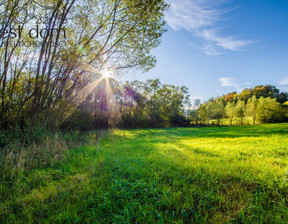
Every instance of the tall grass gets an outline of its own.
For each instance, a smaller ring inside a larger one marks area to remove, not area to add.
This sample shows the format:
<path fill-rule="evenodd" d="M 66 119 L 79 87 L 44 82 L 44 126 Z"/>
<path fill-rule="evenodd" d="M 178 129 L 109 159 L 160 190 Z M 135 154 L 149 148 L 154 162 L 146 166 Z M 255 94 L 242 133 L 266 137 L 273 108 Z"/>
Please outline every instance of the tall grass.
<path fill-rule="evenodd" d="M 11 143 L 6 143 L 4 147 L 1 148 L 0 161 L 0 167 L 2 171 L 2 177 L 6 178 L 15 176 L 22 172 L 26 172 L 35 169 L 40 169 L 57 167 L 64 159 L 66 156 L 67 158 L 68 149 L 73 149 L 78 148 L 83 145 L 93 145 L 95 142 L 95 133 L 89 132 L 91 133 L 86 132 L 84 133 L 77 131 L 70 132 L 64 133 L 54 133 L 43 131 L 43 133 L 36 133 L 40 130 L 35 130 L 34 135 L 30 137 L 28 141 L 23 142 L 23 139 L 20 140 L 16 138 L 18 130 L 13 133 L 9 132 L 7 137 L 11 139 Z M 29 138 L 24 134 L 23 134 L 24 138 Z M 41 140 L 40 141 L 39 136 L 41 136 Z"/>
<path fill-rule="evenodd" d="M 71 149 L 65 142 L 67 150 L 63 159 L 57 164 L 38 167 L 31 167 L 27 170 L 15 175 L 10 179 L 1 179 L 0 196 L 0 220 L 4 223 L 280 223 L 288 223 L 288 191 L 287 166 L 288 144 L 287 140 L 288 132 L 288 124 L 265 125 L 234 127 L 172 128 L 167 129 L 117 130 L 105 134 L 98 143 Z"/>

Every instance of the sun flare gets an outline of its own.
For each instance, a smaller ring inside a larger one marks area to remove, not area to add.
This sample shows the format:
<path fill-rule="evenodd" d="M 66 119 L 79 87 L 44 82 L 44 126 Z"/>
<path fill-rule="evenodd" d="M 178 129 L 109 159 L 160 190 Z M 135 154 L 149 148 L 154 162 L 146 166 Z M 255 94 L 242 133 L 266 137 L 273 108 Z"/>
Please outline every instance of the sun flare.
<path fill-rule="evenodd" d="M 103 78 L 107 79 L 111 77 L 111 71 L 106 70 L 105 69 L 102 73 Z"/>

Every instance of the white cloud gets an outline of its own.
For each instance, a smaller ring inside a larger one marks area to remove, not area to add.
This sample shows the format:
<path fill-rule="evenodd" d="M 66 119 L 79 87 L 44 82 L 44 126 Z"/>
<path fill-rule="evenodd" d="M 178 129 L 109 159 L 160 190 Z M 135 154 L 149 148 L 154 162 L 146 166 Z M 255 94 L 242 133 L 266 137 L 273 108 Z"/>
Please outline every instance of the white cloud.
<path fill-rule="evenodd" d="M 234 78 L 228 77 L 222 77 L 218 79 L 223 87 L 238 87 L 238 84 L 236 84 Z"/>
<path fill-rule="evenodd" d="M 219 1 L 211 0 L 167 0 L 171 5 L 168 11 L 165 16 L 167 22 L 169 26 L 176 30 L 184 29 L 192 32 L 197 37 L 204 40 L 203 46 L 201 48 L 206 54 L 211 56 L 220 55 L 223 50 L 238 51 L 244 47 L 248 45 L 253 43 L 253 41 L 250 41 L 238 39 L 232 36 L 227 36 L 219 34 L 219 30 L 217 31 L 215 27 L 218 21 L 223 20 L 223 16 L 228 10 L 219 9 L 219 5 L 225 1 L 223 0 L 217 0 Z"/>
<path fill-rule="evenodd" d="M 178 30 L 182 28 L 189 31 L 207 26 L 211 26 L 216 21 L 217 21 L 220 16 L 221 12 L 220 10 L 215 10 L 207 9 L 202 3 L 206 1 L 202 1 L 182 0 L 167 0 L 171 5 L 165 17 L 168 24 L 174 29 Z"/>
<path fill-rule="evenodd" d="M 196 31 L 196 35 L 201 38 L 207 41 L 206 48 L 209 56 L 209 52 L 216 52 L 218 53 L 217 49 L 220 48 L 227 50 L 235 51 L 239 51 L 242 48 L 254 42 L 250 41 L 240 40 L 238 40 L 231 36 L 223 37 L 219 36 L 216 31 L 215 29 L 202 29 L 204 30 Z"/>
<path fill-rule="evenodd" d="M 288 77 L 287 77 L 283 78 L 283 79 L 279 81 L 279 85 L 288 85 Z"/>
<path fill-rule="evenodd" d="M 230 77 L 222 77 L 217 80 L 219 80 L 222 87 L 232 87 L 238 91 L 239 92 L 240 92 L 245 88 L 251 84 L 253 83 L 251 82 L 236 82 L 238 81 L 234 78 Z"/>

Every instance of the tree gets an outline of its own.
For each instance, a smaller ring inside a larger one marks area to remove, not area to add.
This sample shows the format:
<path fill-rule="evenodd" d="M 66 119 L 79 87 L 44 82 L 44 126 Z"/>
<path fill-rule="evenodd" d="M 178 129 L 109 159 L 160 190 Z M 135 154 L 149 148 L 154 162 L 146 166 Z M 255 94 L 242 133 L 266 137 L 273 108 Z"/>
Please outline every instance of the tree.
<path fill-rule="evenodd" d="M 209 118 L 215 119 L 217 120 L 217 124 L 219 127 L 220 123 L 220 120 L 223 118 L 224 114 L 224 106 L 222 101 L 220 100 L 218 100 L 214 102 L 213 101 L 209 101 L 207 105 L 207 109 Z"/>
<path fill-rule="evenodd" d="M 196 124 L 197 126 L 200 121 L 201 121 L 199 115 L 198 110 L 197 110 L 193 109 L 195 110 L 190 110 L 188 115 L 191 122 Z"/>
<path fill-rule="evenodd" d="M 268 98 L 260 97 L 258 102 L 257 111 L 257 118 L 259 121 L 260 122 L 265 123 L 269 123 L 278 122 L 282 121 L 285 117 L 284 111 L 283 111 L 279 102 L 277 102 L 275 98 L 273 99 L 272 100 L 269 96 Z"/>
<path fill-rule="evenodd" d="M 259 86 L 255 86 L 253 90 L 253 96 L 254 94 L 257 98 L 258 100 L 261 96 L 263 97 L 267 97 L 269 92 L 269 90 L 266 86 L 262 85 L 257 85 Z"/>
<path fill-rule="evenodd" d="M 287 102 L 288 98 L 288 93 L 286 92 L 280 92 L 278 96 L 277 94 L 277 101 L 280 103 L 285 104 L 283 103 Z"/>
<path fill-rule="evenodd" d="M 235 103 L 231 102 L 228 102 L 225 107 L 225 111 L 226 115 L 227 116 L 229 120 L 229 124 L 231 125 L 233 124 L 233 120 L 235 116 Z"/>
<path fill-rule="evenodd" d="M 154 66 L 156 62 L 155 57 L 151 55 L 151 50 L 160 44 L 161 37 L 165 30 L 164 12 L 168 6 L 163 0 L 132 0 L 59 0 L 37 1 L 38 4 L 31 0 L 24 1 L 8 0 L 1 4 L 0 12 L 2 37 L 4 32 L 11 34 L 11 30 L 6 27 L 17 27 L 17 22 L 21 19 L 20 29 L 22 34 L 13 46 L 9 45 L 11 38 L 0 38 L 0 112 L 2 125 L 6 126 L 17 123 L 21 120 L 29 121 L 31 125 L 40 122 L 50 127 L 55 127 L 69 115 L 96 87 L 106 70 L 111 70 L 118 75 L 126 69 L 135 68 L 147 71 Z M 28 46 L 20 46 L 19 43 L 31 41 L 29 34 L 31 30 L 31 24 L 37 24 L 37 29 L 41 30 L 45 29 L 45 35 L 37 40 L 38 45 Z M 26 8 L 35 8 L 32 16 L 26 13 Z M 50 11 L 44 15 L 42 4 L 48 6 Z M 45 23 L 37 23 L 39 19 L 45 18 Z M 17 88 L 21 85 L 21 93 Z M 17 100 L 17 105 L 11 106 Z"/>
<path fill-rule="evenodd" d="M 257 110 L 258 98 L 257 100 L 256 96 L 254 96 L 248 100 L 246 107 L 245 116 L 250 117 L 253 119 L 253 124 L 257 123 L 256 122 L 257 114 Z"/>
<path fill-rule="evenodd" d="M 245 115 L 245 102 L 241 100 L 238 100 L 235 106 L 235 113 L 236 117 L 240 119 L 240 123 L 242 126 L 243 122 L 243 119 Z"/>
<path fill-rule="evenodd" d="M 146 82 L 134 81 L 126 84 L 129 88 L 126 87 L 126 92 L 124 95 L 124 103 L 129 99 L 130 107 L 125 109 L 123 118 L 127 119 L 127 123 L 130 125 L 135 124 L 140 120 L 148 126 L 151 127 L 158 127 L 181 126 L 187 125 L 188 123 L 186 116 L 184 116 L 185 109 L 189 107 L 190 103 L 189 100 L 189 96 L 187 87 L 182 86 L 180 87 L 166 84 L 162 84 L 158 79 L 153 80 L 147 80 Z M 139 124 L 135 127 L 144 127 Z"/>
<path fill-rule="evenodd" d="M 225 95 L 225 100 L 226 104 L 227 102 L 231 102 L 235 100 L 235 97 L 233 96 L 237 95 L 236 92 L 231 92 L 233 93 L 227 93 L 229 94 Z"/>
<path fill-rule="evenodd" d="M 244 89 L 241 93 L 239 97 L 239 99 L 245 102 L 246 103 L 251 96 L 252 98 L 253 93 L 253 89 Z"/>
<path fill-rule="evenodd" d="M 254 87 L 253 91 L 253 95 L 254 95 L 259 99 L 261 96 L 265 98 L 268 97 L 273 98 L 277 98 L 277 95 L 278 97 L 280 91 L 275 86 L 269 85 L 259 85 L 255 87 Z"/>
<path fill-rule="evenodd" d="M 202 124 L 206 124 L 204 123 L 208 124 L 209 119 L 208 118 L 208 114 L 207 105 L 205 104 L 204 104 L 200 105 L 200 106 L 197 112 L 198 112 L 198 115 L 200 120 Z"/>
<path fill-rule="evenodd" d="M 201 105 L 201 100 L 199 99 L 195 99 L 194 102 L 194 106 L 196 109 L 200 107 L 199 106 Z"/>

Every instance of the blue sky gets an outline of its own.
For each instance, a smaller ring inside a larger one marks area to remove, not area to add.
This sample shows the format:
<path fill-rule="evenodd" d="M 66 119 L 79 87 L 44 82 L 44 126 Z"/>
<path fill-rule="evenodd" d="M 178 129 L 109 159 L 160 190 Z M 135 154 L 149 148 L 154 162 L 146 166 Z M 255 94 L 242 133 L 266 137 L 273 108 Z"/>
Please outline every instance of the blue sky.
<path fill-rule="evenodd" d="M 123 78 L 131 80 L 135 79 L 142 80 L 158 78 L 164 83 L 188 86 L 192 101 L 197 98 L 203 100 L 233 91 L 237 91 L 260 84 L 272 84 L 284 91 L 288 91 L 288 1 L 284 0 L 169 0 L 171 6 L 165 15 L 168 31 L 164 34 L 161 45 L 154 51 L 157 61 L 157 66 L 147 73 L 137 72 L 130 72 Z"/>

